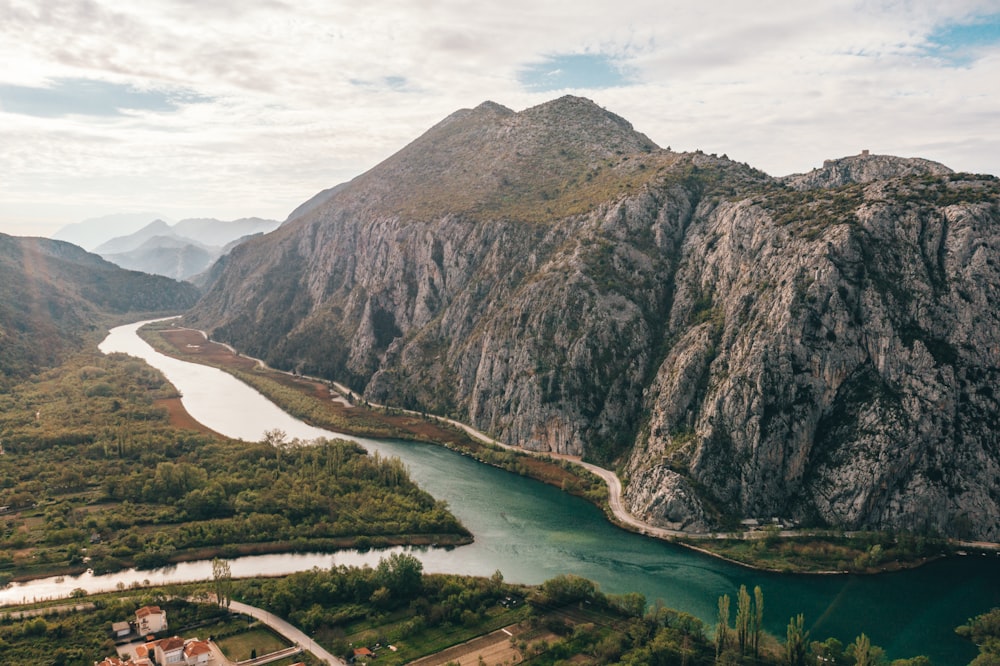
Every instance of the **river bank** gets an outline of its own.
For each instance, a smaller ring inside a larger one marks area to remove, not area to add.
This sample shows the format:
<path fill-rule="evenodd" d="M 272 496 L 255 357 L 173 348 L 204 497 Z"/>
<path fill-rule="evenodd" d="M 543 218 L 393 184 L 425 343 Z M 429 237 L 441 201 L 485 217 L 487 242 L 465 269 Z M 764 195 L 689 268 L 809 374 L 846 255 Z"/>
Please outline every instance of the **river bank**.
<path fill-rule="evenodd" d="M 838 534 L 827 531 L 761 529 L 703 534 L 696 534 L 654 526 L 633 516 L 624 505 L 622 483 L 613 471 L 582 461 L 579 457 L 530 451 L 496 440 L 466 424 L 454 420 L 362 401 L 347 387 L 329 381 L 276 370 L 221 343 L 210 341 L 202 331 L 181 327 L 172 321 L 142 328 L 139 335 L 160 352 L 178 359 L 204 364 L 224 370 L 255 387 L 279 405 L 311 424 L 362 437 L 393 437 L 443 445 L 485 463 L 548 483 L 596 504 L 616 526 L 636 533 L 672 542 L 698 552 L 761 571 L 833 575 L 850 573 L 873 574 L 913 568 L 951 554 L 957 545 L 946 541 L 883 533 Z M 313 405 L 302 405 L 303 398 L 314 401 Z M 595 479 L 600 479 L 602 487 L 595 487 Z"/>

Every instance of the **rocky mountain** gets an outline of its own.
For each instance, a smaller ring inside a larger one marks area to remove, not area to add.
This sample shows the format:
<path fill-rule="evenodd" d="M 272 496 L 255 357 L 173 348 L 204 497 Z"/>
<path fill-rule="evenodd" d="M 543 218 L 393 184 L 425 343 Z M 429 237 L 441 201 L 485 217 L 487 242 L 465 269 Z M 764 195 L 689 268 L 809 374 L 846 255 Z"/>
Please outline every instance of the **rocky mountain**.
<path fill-rule="evenodd" d="M 206 271 L 219 258 L 244 239 L 262 233 L 267 233 L 281 224 L 277 221 L 258 218 L 247 218 L 231 221 L 224 221 L 208 218 L 192 218 L 170 225 L 162 220 L 156 220 L 131 234 L 110 239 L 93 250 L 107 260 L 124 268 L 170 277 L 179 280 L 188 280 Z"/>
<path fill-rule="evenodd" d="M 582 455 L 619 469 L 631 511 L 659 525 L 694 530 L 730 525 L 742 517 L 787 517 L 812 525 L 902 529 L 1000 540 L 1000 406 L 995 393 L 1000 363 L 1000 185 L 994 177 L 957 174 L 931 162 L 867 155 L 833 161 L 811 173 L 779 179 L 721 157 L 662 150 L 624 120 L 583 99 L 567 97 L 517 113 L 491 102 L 451 115 L 387 161 L 326 195 L 270 235 L 243 243 L 228 256 L 213 286 L 186 320 L 274 365 L 339 379 L 370 399 L 456 416 L 507 441 L 538 450 Z"/>
<path fill-rule="evenodd" d="M 104 325 L 103 317 L 128 313 L 178 312 L 192 306 L 199 294 L 193 286 L 162 277 L 124 270 L 70 243 L 39 238 L 21 238 L 0 234 L 0 384 L 12 377 L 21 377 L 57 363 L 68 350 L 81 344 L 85 337 Z"/>
<path fill-rule="evenodd" d="M 819 188 L 835 188 L 854 183 L 865 183 L 874 181 L 907 176 L 938 176 L 952 174 L 952 170 L 941 164 L 921 158 L 901 158 L 884 155 L 872 155 L 866 149 L 860 155 L 825 161 L 823 167 L 804 174 L 795 174 L 779 180 L 795 190 L 805 190 Z"/>

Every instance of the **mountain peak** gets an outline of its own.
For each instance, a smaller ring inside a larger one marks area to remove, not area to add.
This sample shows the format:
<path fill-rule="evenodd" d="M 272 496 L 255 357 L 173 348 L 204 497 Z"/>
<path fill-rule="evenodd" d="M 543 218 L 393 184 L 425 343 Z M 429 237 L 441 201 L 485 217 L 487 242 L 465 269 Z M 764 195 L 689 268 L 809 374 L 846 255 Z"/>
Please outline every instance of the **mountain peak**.
<path fill-rule="evenodd" d="M 943 175 L 953 173 L 953 170 L 940 163 L 921 158 L 903 158 L 890 155 L 880 155 L 872 154 L 867 150 L 863 150 L 860 154 L 824 161 L 823 167 L 804 174 L 793 174 L 780 179 L 793 189 L 802 190 L 838 187 L 852 183 L 864 183 L 906 176 Z"/>
<path fill-rule="evenodd" d="M 484 113 L 491 113 L 497 115 L 510 115 L 515 113 L 514 111 L 498 103 L 488 100 L 478 105 L 473 111 Z"/>
<path fill-rule="evenodd" d="M 407 146 L 332 196 L 343 205 L 353 201 L 389 214 L 424 219 L 452 213 L 486 215 L 499 211 L 515 215 L 530 209 L 532 217 L 549 207 L 556 214 L 581 210 L 598 198 L 606 199 L 607 191 L 594 192 L 593 179 L 603 170 L 616 167 L 633 155 L 647 155 L 659 149 L 654 142 L 634 129 L 630 123 L 585 98 L 567 96 L 518 112 L 491 101 L 451 114 Z M 576 202 L 570 208 L 539 204 L 565 196 Z"/>

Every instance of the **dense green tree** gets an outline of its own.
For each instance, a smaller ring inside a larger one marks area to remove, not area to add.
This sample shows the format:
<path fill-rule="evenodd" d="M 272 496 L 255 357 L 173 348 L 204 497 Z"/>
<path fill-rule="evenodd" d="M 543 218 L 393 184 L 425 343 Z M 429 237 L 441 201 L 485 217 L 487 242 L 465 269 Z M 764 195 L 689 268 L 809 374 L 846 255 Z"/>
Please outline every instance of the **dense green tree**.
<path fill-rule="evenodd" d="M 231 600 L 232 578 L 230 566 L 228 562 L 219 558 L 212 559 L 213 583 L 217 602 L 222 606 L 229 607 Z"/>
<path fill-rule="evenodd" d="M 855 659 L 855 666 L 873 666 L 875 662 L 870 641 L 866 634 L 862 633 L 848 649 L 848 653 Z"/>
<path fill-rule="evenodd" d="M 751 608 L 751 599 L 749 594 L 745 585 L 741 585 L 738 592 L 737 603 L 736 626 L 737 641 L 739 648 L 740 654 L 746 654 L 750 636 L 750 629 L 752 617 Z"/>
<path fill-rule="evenodd" d="M 787 666 L 805 666 L 809 633 L 808 631 L 804 630 L 804 614 L 798 614 L 797 616 L 790 619 L 786 632 L 785 656 Z"/>
<path fill-rule="evenodd" d="M 753 646 L 753 653 L 755 658 L 759 657 L 760 645 L 760 639 L 763 632 L 763 613 L 764 605 L 762 589 L 758 586 L 754 587 L 754 615 L 752 624 Z"/>
<path fill-rule="evenodd" d="M 645 596 L 637 592 L 631 592 L 618 595 L 607 595 L 608 604 L 616 608 L 628 617 L 640 618 L 645 615 L 647 604 Z"/>
<path fill-rule="evenodd" d="M 729 595 L 721 595 L 718 600 L 718 611 L 716 633 L 716 658 L 718 659 L 722 652 L 726 649 L 728 641 L 730 610 L 730 599 Z"/>
<path fill-rule="evenodd" d="M 394 553 L 380 560 L 374 574 L 374 582 L 376 586 L 385 588 L 394 596 L 408 599 L 418 594 L 421 588 L 423 565 L 417 558 L 412 555 L 404 553 Z"/>
<path fill-rule="evenodd" d="M 966 624 L 956 628 L 956 633 L 971 640 L 979 647 L 980 653 L 970 666 L 1000 666 L 1000 608 L 995 608 L 989 611 L 969 620 Z"/>
<path fill-rule="evenodd" d="M 572 574 L 561 575 L 544 582 L 529 598 L 530 603 L 540 606 L 555 606 L 587 601 L 593 601 L 599 598 L 597 587 L 592 581 Z"/>

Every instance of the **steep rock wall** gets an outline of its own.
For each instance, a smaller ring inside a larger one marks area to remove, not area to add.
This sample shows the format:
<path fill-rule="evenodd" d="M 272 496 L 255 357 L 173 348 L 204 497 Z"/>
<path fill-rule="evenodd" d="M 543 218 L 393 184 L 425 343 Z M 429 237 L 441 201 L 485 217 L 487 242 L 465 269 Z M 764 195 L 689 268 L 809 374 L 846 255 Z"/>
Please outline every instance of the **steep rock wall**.
<path fill-rule="evenodd" d="M 866 155 L 837 161 L 804 176 L 776 179 L 724 158 L 659 151 L 622 119 L 571 97 L 518 114 L 493 104 L 454 114 L 384 164 L 316 201 L 302 216 L 234 250 L 213 287 L 187 320 L 275 365 L 344 381 L 369 399 L 458 417 L 508 442 L 536 450 L 580 454 L 621 470 L 631 511 L 658 524 L 688 530 L 712 529 L 744 517 L 787 517 L 813 525 L 902 529 L 1000 540 L 1000 452 L 996 387 L 1000 366 L 1000 329 L 996 307 L 1000 285 L 1000 187 L 994 178 L 960 175 L 929 161 Z"/>

